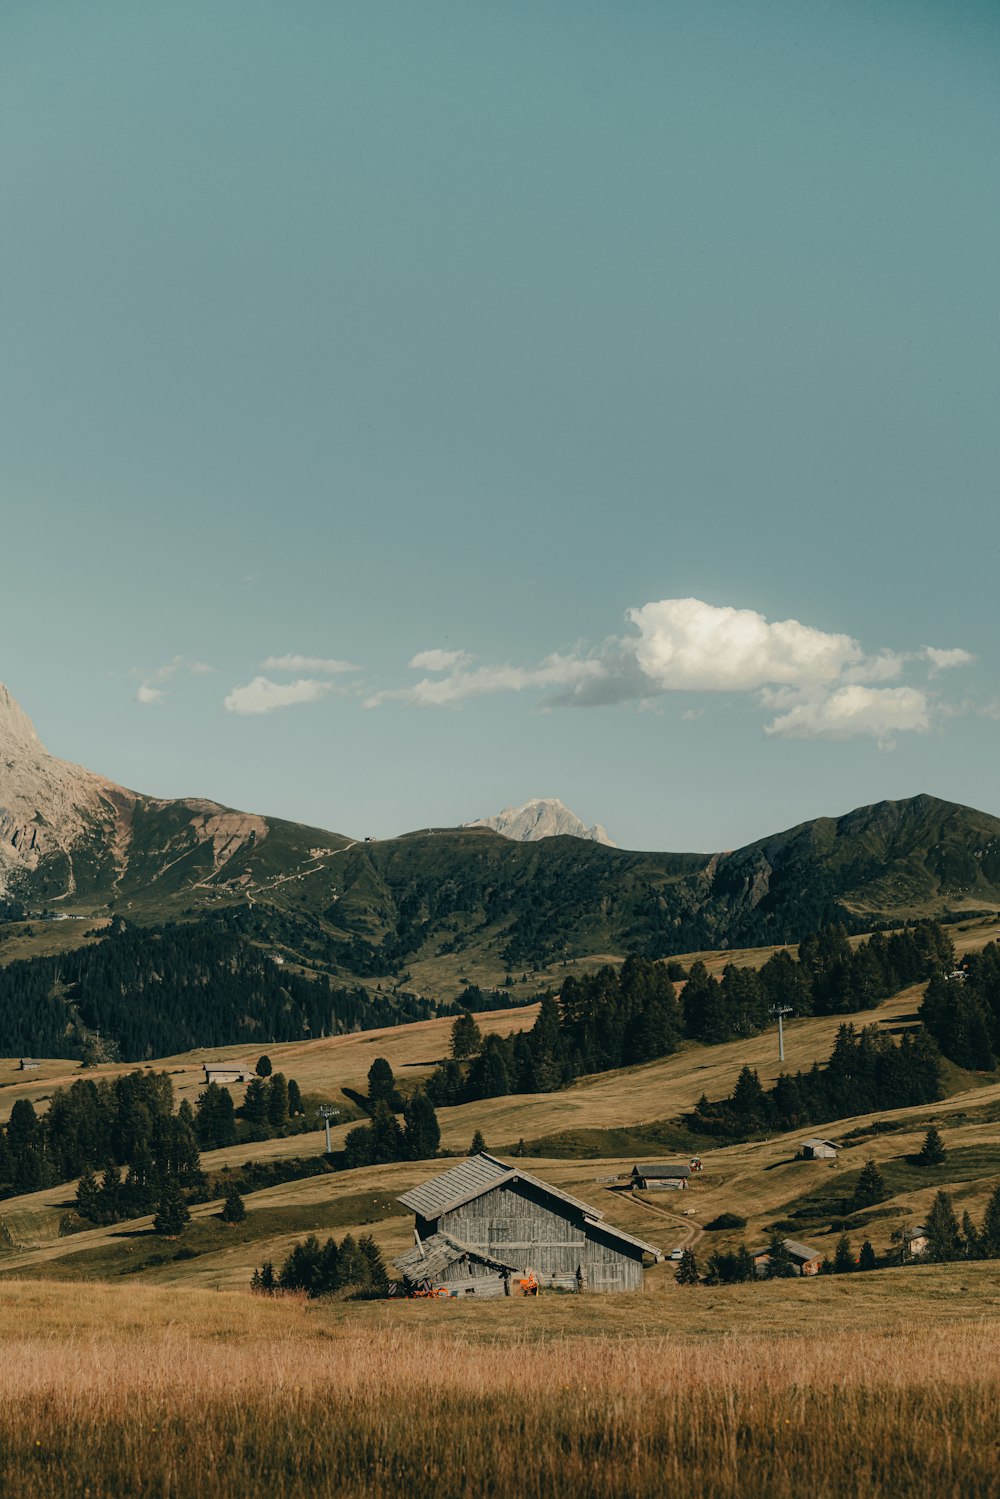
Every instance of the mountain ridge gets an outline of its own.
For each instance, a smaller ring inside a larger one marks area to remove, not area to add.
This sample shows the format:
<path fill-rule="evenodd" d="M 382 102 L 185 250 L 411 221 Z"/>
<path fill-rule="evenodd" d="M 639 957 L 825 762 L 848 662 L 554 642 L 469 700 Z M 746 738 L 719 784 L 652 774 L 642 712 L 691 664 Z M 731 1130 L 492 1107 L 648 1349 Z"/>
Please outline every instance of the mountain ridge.
<path fill-rule="evenodd" d="M 791 942 L 828 920 L 842 920 L 854 929 L 967 909 L 1000 908 L 1000 818 L 924 794 L 807 821 L 737 849 L 715 853 L 630 851 L 564 833 L 516 842 L 482 825 L 420 831 L 385 840 L 361 840 L 196 798 L 171 801 L 142 795 L 51 756 L 7 692 L 0 700 L 0 898 L 95 917 L 118 913 L 139 924 L 218 918 L 235 921 L 248 939 L 279 948 L 304 966 L 366 981 L 456 983 L 470 970 L 496 984 L 507 975 L 575 959 L 636 952 L 656 957 L 692 950 Z"/>
<path fill-rule="evenodd" d="M 613 847 L 617 846 L 600 823 L 589 827 L 558 798 L 533 798 L 521 805 L 505 807 L 500 813 L 462 824 L 466 827 L 486 827 L 513 841 L 536 841 L 542 838 L 557 836 L 573 836 Z"/>

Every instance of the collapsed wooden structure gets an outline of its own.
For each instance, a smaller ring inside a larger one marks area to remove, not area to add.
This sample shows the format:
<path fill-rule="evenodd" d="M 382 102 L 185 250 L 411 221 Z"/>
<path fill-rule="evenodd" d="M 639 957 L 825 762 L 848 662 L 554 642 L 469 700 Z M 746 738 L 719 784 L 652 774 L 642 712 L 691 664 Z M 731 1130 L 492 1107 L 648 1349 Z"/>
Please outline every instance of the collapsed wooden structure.
<path fill-rule="evenodd" d="M 429 1284 L 447 1286 L 454 1294 L 503 1295 L 532 1273 L 541 1286 L 571 1290 L 620 1291 L 640 1289 L 643 1283 L 643 1257 L 663 1258 L 657 1248 L 603 1222 L 603 1213 L 526 1172 L 483 1151 L 400 1197 L 400 1202 L 415 1213 L 414 1245 L 394 1262 L 411 1289 Z"/>

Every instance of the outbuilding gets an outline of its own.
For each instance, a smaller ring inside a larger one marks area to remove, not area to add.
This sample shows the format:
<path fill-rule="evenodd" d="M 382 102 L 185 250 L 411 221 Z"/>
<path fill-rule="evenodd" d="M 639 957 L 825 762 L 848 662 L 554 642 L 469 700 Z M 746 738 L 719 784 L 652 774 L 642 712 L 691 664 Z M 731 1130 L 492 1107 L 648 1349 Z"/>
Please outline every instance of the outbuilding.
<path fill-rule="evenodd" d="M 815 1138 L 803 1141 L 800 1146 L 799 1151 L 800 1158 L 813 1160 L 820 1159 L 836 1159 L 839 1147 L 833 1142 L 822 1139 Z"/>
<path fill-rule="evenodd" d="M 797 1275 L 810 1276 L 818 1274 L 822 1265 L 823 1259 L 821 1252 L 798 1241 L 785 1238 L 782 1242 L 791 1260 Z M 771 1258 L 766 1247 L 752 1252 L 752 1258 L 757 1276 L 765 1275 Z"/>
<path fill-rule="evenodd" d="M 204 1064 L 204 1080 L 205 1086 L 214 1083 L 222 1085 L 233 1083 L 246 1083 L 254 1074 L 252 1069 L 244 1067 L 220 1065 Z"/>
<path fill-rule="evenodd" d="M 24 1071 L 29 1070 L 38 1070 L 40 1065 L 39 1061 L 31 1058 L 23 1057 L 19 1060 L 18 1070 Z"/>
<path fill-rule="evenodd" d="M 400 1202 L 415 1213 L 414 1245 L 394 1262 L 409 1287 L 418 1288 L 426 1282 L 465 1294 L 494 1296 L 508 1293 L 513 1282 L 533 1277 L 542 1288 L 625 1292 L 642 1288 L 644 1256 L 662 1260 L 661 1250 L 604 1222 L 602 1211 L 483 1151 L 401 1196 Z"/>
<path fill-rule="evenodd" d="M 692 1172 L 691 1166 L 679 1163 L 655 1162 L 656 1163 L 634 1165 L 631 1174 L 632 1186 L 639 1190 L 683 1190 L 687 1188 Z"/>

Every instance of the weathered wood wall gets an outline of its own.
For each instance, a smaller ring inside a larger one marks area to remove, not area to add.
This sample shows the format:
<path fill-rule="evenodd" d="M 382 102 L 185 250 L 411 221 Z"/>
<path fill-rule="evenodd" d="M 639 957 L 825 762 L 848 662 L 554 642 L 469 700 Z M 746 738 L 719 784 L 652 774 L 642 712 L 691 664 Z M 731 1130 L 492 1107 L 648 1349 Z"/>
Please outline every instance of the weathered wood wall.
<path fill-rule="evenodd" d="M 587 1290 L 629 1290 L 642 1288 L 643 1270 L 638 1250 L 635 1257 L 626 1255 L 596 1226 L 588 1226 L 569 1208 L 566 1214 L 554 1210 L 528 1183 L 505 1184 L 442 1216 L 436 1226 L 464 1243 L 523 1270 L 532 1269 L 542 1285 L 577 1288 L 577 1270 L 581 1268 Z M 472 1267 L 456 1265 L 455 1270 L 464 1280 Z"/>

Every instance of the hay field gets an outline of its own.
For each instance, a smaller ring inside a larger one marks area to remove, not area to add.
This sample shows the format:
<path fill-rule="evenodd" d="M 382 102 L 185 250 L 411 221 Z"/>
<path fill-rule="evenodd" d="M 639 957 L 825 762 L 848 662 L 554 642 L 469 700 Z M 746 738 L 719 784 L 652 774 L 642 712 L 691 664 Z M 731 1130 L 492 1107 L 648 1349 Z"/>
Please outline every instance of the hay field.
<path fill-rule="evenodd" d="M 843 1284 L 827 1280 L 619 1297 L 573 1296 L 481 1304 L 265 1302 L 251 1296 L 132 1288 L 127 1299 L 111 1287 L 91 1286 L 82 1301 L 71 1287 L 7 1282 L 0 1296 L 0 1461 L 4 1499 L 244 1498 L 256 1494 L 282 1499 L 364 1499 L 403 1494 L 419 1499 L 584 1499 L 725 1499 L 757 1494 L 772 1499 L 988 1499 L 1000 1485 L 1000 1286 L 982 1265 L 916 1271 L 899 1281 L 876 1272 Z"/>

